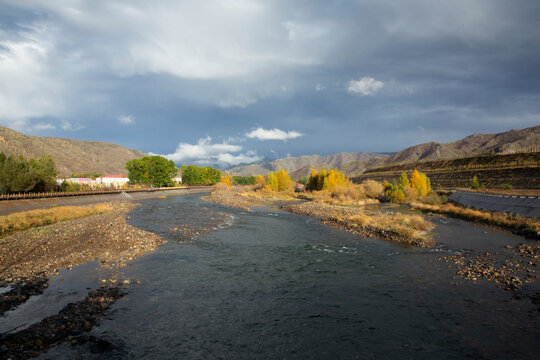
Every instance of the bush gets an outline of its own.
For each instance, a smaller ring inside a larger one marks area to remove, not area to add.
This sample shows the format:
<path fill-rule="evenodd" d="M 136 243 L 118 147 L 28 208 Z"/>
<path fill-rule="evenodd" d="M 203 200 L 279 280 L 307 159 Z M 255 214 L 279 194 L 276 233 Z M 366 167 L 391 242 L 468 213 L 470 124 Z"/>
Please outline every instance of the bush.
<path fill-rule="evenodd" d="M 434 205 L 442 205 L 447 203 L 449 198 L 445 195 L 439 195 L 433 192 L 427 196 L 420 198 L 419 201 L 425 204 Z"/>
<path fill-rule="evenodd" d="M 262 175 L 256 175 L 254 179 L 254 183 L 255 185 L 264 186 L 266 185 L 266 180 L 264 176 Z"/>
<path fill-rule="evenodd" d="M 365 195 L 371 198 L 377 199 L 381 199 L 384 195 L 384 186 L 380 183 L 376 181 L 372 180 L 366 180 L 359 186 L 361 186 L 361 190 L 359 191 L 364 191 Z"/>
<path fill-rule="evenodd" d="M 224 182 L 220 182 L 215 185 L 214 184 L 214 188 L 216 192 L 224 191 L 228 191 L 229 190 L 229 186 L 225 183 Z"/>
<path fill-rule="evenodd" d="M 503 190 L 510 190 L 514 188 L 509 184 L 503 184 L 499 187 Z"/>
<path fill-rule="evenodd" d="M 478 189 L 480 188 L 480 184 L 479 184 L 477 176 L 474 176 L 471 181 L 470 183 L 470 187 L 473 189 Z"/>
<path fill-rule="evenodd" d="M 409 202 L 417 200 L 418 196 L 418 191 L 410 186 L 404 186 L 402 190 L 404 194 L 404 198 L 406 202 Z"/>

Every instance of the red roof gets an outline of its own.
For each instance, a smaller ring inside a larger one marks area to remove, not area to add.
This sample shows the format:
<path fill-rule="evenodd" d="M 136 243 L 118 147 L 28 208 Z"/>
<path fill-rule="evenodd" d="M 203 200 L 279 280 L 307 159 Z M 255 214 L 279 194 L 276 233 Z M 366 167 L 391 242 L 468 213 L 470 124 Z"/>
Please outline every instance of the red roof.
<path fill-rule="evenodd" d="M 106 175 L 100 177 L 102 178 L 127 178 L 127 176 L 123 174 L 118 174 L 120 175 Z"/>

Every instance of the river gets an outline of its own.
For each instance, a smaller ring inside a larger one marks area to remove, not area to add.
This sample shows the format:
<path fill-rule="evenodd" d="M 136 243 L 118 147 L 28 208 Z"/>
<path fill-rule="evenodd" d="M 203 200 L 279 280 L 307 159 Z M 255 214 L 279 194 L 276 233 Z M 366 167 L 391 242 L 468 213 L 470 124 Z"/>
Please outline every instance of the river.
<path fill-rule="evenodd" d="M 381 240 L 359 238 L 349 233 L 321 225 L 316 219 L 269 209 L 258 209 L 248 212 L 203 202 L 199 193 L 181 196 L 146 200 L 129 215 L 129 224 L 160 234 L 169 242 L 120 270 L 120 278 L 132 279 L 127 295 L 117 301 L 106 319 L 91 332 L 111 344 L 109 351 L 94 354 L 85 346 L 59 345 L 40 358 L 153 359 L 460 359 L 536 359 L 539 348 L 539 307 L 526 298 L 517 299 L 488 280 L 470 281 L 455 277 L 455 265 L 438 260 L 443 256 L 466 251 L 504 251 L 504 246 L 527 241 L 521 237 L 456 220 L 433 218 L 438 246 L 431 249 L 412 248 Z M 177 230 L 187 224 L 194 230 L 188 234 Z M 528 291 L 539 291 L 537 281 Z"/>

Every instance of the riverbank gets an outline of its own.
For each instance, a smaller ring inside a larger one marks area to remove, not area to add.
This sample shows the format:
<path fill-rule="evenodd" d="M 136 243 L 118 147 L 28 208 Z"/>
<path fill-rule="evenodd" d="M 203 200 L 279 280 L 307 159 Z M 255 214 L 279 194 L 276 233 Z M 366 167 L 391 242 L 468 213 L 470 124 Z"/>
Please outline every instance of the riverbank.
<path fill-rule="evenodd" d="M 468 221 L 486 224 L 486 225 L 495 226 L 532 239 L 540 239 L 540 220 L 536 218 L 504 213 L 500 212 L 479 210 L 455 205 L 451 203 L 447 203 L 442 205 L 430 205 L 417 202 L 410 203 L 411 208 L 428 213 L 433 213 L 447 215 Z"/>
<path fill-rule="evenodd" d="M 321 218 L 321 223 L 347 231 L 363 237 L 373 237 L 409 245 L 420 247 L 431 247 L 435 244 L 429 231 L 435 226 L 419 215 L 408 215 L 390 212 L 385 213 L 378 211 L 367 211 L 357 208 L 308 202 L 310 203 L 292 204 L 283 207 L 283 210 L 293 213 Z"/>
<path fill-rule="evenodd" d="M 31 296 L 41 294 L 47 286 L 47 277 L 58 274 L 59 270 L 76 266 L 96 260 L 100 261 L 104 267 L 115 267 L 122 266 L 136 257 L 154 249 L 165 242 L 162 238 L 152 233 L 137 229 L 126 223 L 126 214 L 139 205 L 129 202 L 117 202 L 109 205 L 113 208 L 109 212 L 61 222 L 8 235 L 0 239 L 0 283 L 1 287 L 10 286 L 10 290 L 0 296 L 0 315 L 17 307 Z"/>
<path fill-rule="evenodd" d="M 10 282 L 21 279 L 31 278 L 39 274 L 46 276 L 57 274 L 60 269 L 69 268 L 98 259 L 107 266 L 120 266 L 145 252 L 152 250 L 164 242 L 159 236 L 133 227 L 126 223 L 126 214 L 139 205 L 128 202 L 114 203 L 111 212 L 61 222 L 43 227 L 20 232 L 9 235 L 0 239 L 0 281 Z"/>

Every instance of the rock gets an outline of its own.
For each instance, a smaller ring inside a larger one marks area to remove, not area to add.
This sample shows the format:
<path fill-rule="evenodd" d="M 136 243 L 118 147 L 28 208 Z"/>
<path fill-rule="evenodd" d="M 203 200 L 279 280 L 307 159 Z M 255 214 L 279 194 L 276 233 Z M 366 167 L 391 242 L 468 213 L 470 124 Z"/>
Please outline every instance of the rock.
<path fill-rule="evenodd" d="M 89 331 L 92 329 L 92 323 L 88 321 L 86 321 L 83 326 L 84 330 Z"/>

